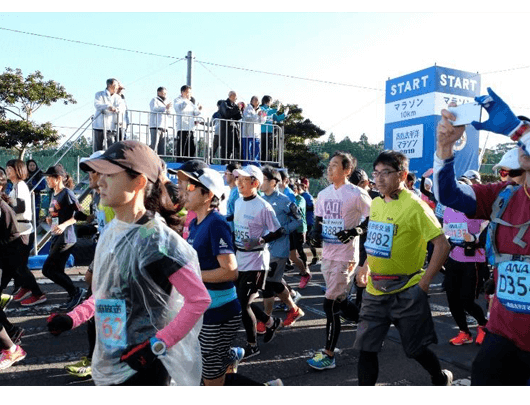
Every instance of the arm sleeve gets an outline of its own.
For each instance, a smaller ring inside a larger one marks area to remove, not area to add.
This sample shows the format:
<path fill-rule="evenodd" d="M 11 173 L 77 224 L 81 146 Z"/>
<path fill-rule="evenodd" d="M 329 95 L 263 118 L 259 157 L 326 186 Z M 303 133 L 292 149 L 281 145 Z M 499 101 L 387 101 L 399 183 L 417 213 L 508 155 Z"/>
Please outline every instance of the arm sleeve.
<path fill-rule="evenodd" d="M 73 321 L 73 327 L 71 328 L 76 328 L 87 321 L 94 316 L 95 312 L 95 300 L 93 294 L 92 296 L 76 307 L 71 311 L 67 315 L 71 317 Z"/>
<path fill-rule="evenodd" d="M 24 213 L 26 208 L 26 205 L 24 200 L 20 198 L 15 198 L 17 199 L 14 199 L 13 211 L 17 214 Z"/>
<path fill-rule="evenodd" d="M 269 243 L 273 241 L 278 239 L 284 235 L 283 228 L 279 228 L 274 232 L 268 234 L 262 238 L 266 243 Z"/>
<path fill-rule="evenodd" d="M 169 277 L 169 281 L 184 298 L 184 305 L 173 320 L 164 328 L 157 333 L 156 337 L 163 340 L 169 348 L 180 341 L 195 325 L 211 303 L 211 299 L 202 281 L 194 271 L 183 266 L 182 268 L 175 272 Z"/>

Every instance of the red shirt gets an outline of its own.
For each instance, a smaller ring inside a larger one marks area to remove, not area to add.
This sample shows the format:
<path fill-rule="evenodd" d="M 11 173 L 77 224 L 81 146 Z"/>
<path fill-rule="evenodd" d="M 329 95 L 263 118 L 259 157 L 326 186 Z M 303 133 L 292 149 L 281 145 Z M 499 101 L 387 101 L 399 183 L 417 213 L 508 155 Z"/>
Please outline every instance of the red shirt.
<path fill-rule="evenodd" d="M 530 352 L 530 315 L 513 312 L 504 307 L 495 296 L 493 299 L 487 329 L 493 333 L 503 336 L 513 341 L 520 349 Z M 476 195 L 477 203 L 477 208 L 474 218 L 479 219 L 490 219 L 493 204 L 499 194 L 508 183 L 504 182 L 481 185 L 473 185 L 473 189 Z M 523 187 L 520 187 L 512 196 L 504 213 L 501 218 L 508 223 L 515 225 L 530 221 L 530 199 L 526 194 Z M 530 228 L 522 238 L 528 245 L 524 248 L 514 244 L 513 240 L 520 229 L 505 226 L 498 224 L 495 240 L 499 253 L 530 255 Z M 495 267 L 494 274 L 495 282 L 497 282 L 497 270 Z"/>

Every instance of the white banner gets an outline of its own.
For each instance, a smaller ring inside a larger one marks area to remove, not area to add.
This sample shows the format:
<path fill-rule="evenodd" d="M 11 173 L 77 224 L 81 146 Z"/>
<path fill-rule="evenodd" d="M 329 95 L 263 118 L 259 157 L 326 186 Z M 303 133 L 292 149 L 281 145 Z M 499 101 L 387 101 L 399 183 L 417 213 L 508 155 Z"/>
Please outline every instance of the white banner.
<path fill-rule="evenodd" d="M 400 152 L 409 158 L 423 158 L 423 139 L 424 133 L 422 124 L 411 126 L 393 129 L 393 145 L 392 149 Z"/>

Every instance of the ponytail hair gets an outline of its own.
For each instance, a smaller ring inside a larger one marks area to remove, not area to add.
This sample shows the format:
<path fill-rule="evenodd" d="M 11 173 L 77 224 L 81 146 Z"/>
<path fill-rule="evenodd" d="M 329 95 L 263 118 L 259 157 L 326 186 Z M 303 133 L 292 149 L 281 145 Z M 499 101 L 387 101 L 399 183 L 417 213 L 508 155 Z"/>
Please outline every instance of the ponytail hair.
<path fill-rule="evenodd" d="M 67 173 L 63 179 L 63 183 L 65 187 L 71 190 L 73 190 L 75 186 L 75 184 L 73 178 Z"/>
<path fill-rule="evenodd" d="M 169 227 L 180 235 L 182 235 L 182 232 L 185 218 L 178 216 L 177 206 L 181 206 L 183 204 L 174 204 L 161 177 L 159 177 L 155 183 L 147 182 L 145 193 L 144 205 L 146 209 L 160 214 L 164 219 Z"/>

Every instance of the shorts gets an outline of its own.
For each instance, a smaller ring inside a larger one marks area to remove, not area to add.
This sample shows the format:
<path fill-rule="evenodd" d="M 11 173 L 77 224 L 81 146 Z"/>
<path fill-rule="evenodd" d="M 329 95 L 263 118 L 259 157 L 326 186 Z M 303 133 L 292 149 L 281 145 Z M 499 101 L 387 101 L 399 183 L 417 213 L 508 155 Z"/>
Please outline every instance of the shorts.
<path fill-rule="evenodd" d="M 271 257 L 270 259 L 269 270 L 266 282 L 277 282 L 281 284 L 288 258 L 283 258 Z"/>
<path fill-rule="evenodd" d="M 218 378 L 224 375 L 228 367 L 232 361 L 229 356 L 229 351 L 235 338 L 236 334 L 241 322 L 241 311 L 229 319 L 223 322 L 216 324 L 203 324 L 199 336 L 199 340 L 201 349 L 202 361 L 202 378 L 210 380 Z"/>
<path fill-rule="evenodd" d="M 399 333 L 404 351 L 408 358 L 413 357 L 430 344 L 438 342 L 435 330 L 427 295 L 417 284 L 396 294 L 374 295 L 370 294 L 365 290 L 362 297 L 362 303 L 354 348 L 361 351 L 372 352 L 379 352 L 392 322 L 395 326 Z"/>
<path fill-rule="evenodd" d="M 354 274 L 351 270 L 350 262 L 336 261 L 322 258 L 321 269 L 325 282 L 326 286 L 325 298 L 332 300 L 335 300 L 339 298 L 345 298 L 349 289 L 350 278 Z"/>

